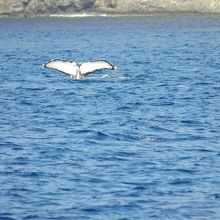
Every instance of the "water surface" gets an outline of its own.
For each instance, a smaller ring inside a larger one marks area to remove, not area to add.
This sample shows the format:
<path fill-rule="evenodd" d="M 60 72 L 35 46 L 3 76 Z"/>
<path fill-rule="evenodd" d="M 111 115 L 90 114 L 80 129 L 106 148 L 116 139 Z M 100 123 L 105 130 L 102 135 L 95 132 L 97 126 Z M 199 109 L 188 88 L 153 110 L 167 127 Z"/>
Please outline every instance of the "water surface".
<path fill-rule="evenodd" d="M 0 219 L 187 219 L 220 219 L 220 111 L 220 49 L 220 15 L 160 15 L 160 16 L 112 18 L 64 18 L 0 19 L 0 170 Z M 84 80 L 74 81 L 61 73 L 41 68 L 43 63 L 54 58 L 68 59 L 82 61 L 97 59 L 106 59 L 119 67 L 117 72 L 105 71 L 94 73 Z"/>

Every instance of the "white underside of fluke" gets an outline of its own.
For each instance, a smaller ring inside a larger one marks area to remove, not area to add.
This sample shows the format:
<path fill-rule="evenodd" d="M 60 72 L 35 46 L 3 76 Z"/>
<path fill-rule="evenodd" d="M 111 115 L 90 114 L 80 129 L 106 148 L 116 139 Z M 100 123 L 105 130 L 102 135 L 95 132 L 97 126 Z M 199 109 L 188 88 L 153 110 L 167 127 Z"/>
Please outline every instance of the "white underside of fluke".
<path fill-rule="evenodd" d="M 116 67 L 107 61 L 103 60 L 90 61 L 81 63 L 77 62 L 59 59 L 54 59 L 56 60 L 52 60 L 44 64 L 43 65 L 44 68 L 48 68 L 56 70 L 64 73 L 68 75 L 73 79 L 82 79 L 89 74 L 95 71 L 105 69 L 114 70 L 117 68 Z"/>

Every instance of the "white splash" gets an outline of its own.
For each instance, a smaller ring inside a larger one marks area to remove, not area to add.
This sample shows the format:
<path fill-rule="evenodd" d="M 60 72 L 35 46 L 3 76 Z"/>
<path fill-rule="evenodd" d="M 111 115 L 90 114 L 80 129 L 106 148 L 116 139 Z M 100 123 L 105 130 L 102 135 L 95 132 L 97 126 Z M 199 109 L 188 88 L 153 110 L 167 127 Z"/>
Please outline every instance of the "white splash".
<path fill-rule="evenodd" d="M 51 14 L 50 17 L 58 17 L 71 18 L 75 18 L 80 17 L 78 18 L 87 17 L 106 17 L 109 15 L 105 14 L 92 14 L 86 13 L 83 13 L 79 14 Z"/>

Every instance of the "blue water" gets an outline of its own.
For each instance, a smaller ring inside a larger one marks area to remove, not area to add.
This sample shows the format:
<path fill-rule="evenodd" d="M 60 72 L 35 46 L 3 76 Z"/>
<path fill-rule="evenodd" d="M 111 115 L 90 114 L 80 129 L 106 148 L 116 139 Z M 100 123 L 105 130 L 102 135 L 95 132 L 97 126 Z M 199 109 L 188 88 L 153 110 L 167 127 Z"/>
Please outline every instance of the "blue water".
<path fill-rule="evenodd" d="M 68 18 L 0 19 L 0 219 L 129 219 L 190 219 L 195 220 L 220 219 L 220 26 L 220 15 L 177 15 L 173 14 L 143 17 L 107 18 Z M 55 58 L 83 61 L 98 59 L 106 59 L 119 67 L 116 72 L 103 71 L 92 74 L 83 80 L 74 81 L 64 74 L 51 70 L 42 68 L 42 63 Z"/>

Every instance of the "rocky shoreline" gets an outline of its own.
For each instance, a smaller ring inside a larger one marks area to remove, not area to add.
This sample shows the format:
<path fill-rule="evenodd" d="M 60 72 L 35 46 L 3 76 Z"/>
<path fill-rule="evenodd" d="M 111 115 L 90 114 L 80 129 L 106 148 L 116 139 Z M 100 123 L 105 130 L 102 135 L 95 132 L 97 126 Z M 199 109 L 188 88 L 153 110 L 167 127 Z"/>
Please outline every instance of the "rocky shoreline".
<path fill-rule="evenodd" d="M 0 16 L 7 17 L 29 17 L 44 16 L 48 16 L 52 14 L 74 14 L 91 13 L 100 14 L 104 13 L 109 14 L 127 14 L 143 14 L 159 12 L 186 12 L 209 13 L 220 13 L 220 0 L 154 0 L 56 0 L 58 1 L 50 0 L 8 0 L 6 1 L 0 0 Z"/>

